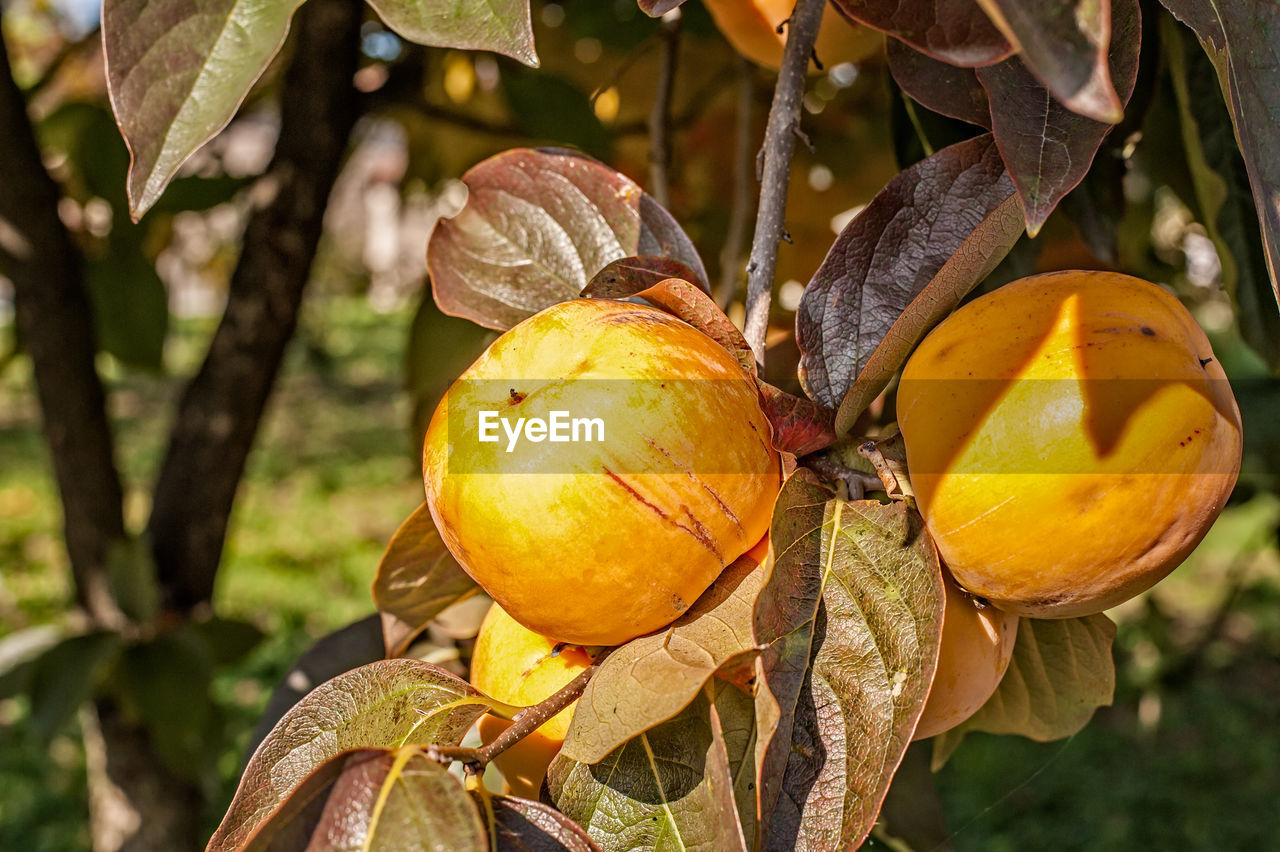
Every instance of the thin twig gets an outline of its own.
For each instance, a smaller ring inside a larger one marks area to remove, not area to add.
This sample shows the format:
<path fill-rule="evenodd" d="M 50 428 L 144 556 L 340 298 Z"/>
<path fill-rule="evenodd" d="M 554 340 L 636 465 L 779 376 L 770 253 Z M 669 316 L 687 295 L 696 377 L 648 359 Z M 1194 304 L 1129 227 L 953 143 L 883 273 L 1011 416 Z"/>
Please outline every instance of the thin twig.
<path fill-rule="evenodd" d="M 517 714 L 511 725 L 490 743 L 480 748 L 432 745 L 427 752 L 433 759 L 443 763 L 461 762 L 470 773 L 477 774 L 497 756 L 530 734 L 574 702 L 582 694 L 590 680 L 614 648 L 606 648 L 598 654 L 593 662 L 568 684 L 551 696 Z"/>
<path fill-rule="evenodd" d="M 763 180 L 748 271 L 748 291 L 745 336 L 755 353 L 758 364 L 764 365 L 765 345 L 779 242 L 782 238 L 792 158 L 800 119 L 805 80 L 825 6 L 827 0 L 797 0 L 787 27 L 787 39 L 778 80 L 770 109 L 763 151 Z"/>
<path fill-rule="evenodd" d="M 885 490 L 881 479 L 875 475 L 849 468 L 824 453 L 820 452 L 805 457 L 800 460 L 801 465 L 808 468 L 830 482 L 844 483 L 848 489 L 850 501 L 864 499 L 866 492 Z"/>
<path fill-rule="evenodd" d="M 753 118 L 755 91 L 752 63 L 740 55 L 736 64 L 738 79 L 738 96 L 736 108 L 733 177 L 733 193 L 728 231 L 721 255 L 721 279 L 715 298 L 721 308 L 726 308 L 737 294 L 743 254 L 746 246 L 754 196 L 752 181 Z"/>
<path fill-rule="evenodd" d="M 669 170 L 671 151 L 671 108 L 678 62 L 682 14 L 677 9 L 663 16 L 661 20 L 661 43 L 660 64 L 653 104 L 649 119 L 650 151 L 649 155 L 651 194 L 664 207 L 670 207 Z"/>

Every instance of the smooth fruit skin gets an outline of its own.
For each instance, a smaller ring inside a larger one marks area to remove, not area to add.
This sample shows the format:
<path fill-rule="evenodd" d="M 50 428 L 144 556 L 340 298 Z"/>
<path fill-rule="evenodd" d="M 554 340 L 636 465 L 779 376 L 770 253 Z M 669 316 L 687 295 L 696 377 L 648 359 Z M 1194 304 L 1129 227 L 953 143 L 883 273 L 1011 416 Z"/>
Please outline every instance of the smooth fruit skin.
<path fill-rule="evenodd" d="M 471 576 L 520 623 L 543 635 L 583 645 L 615 645 L 667 625 L 685 611 L 725 567 L 765 535 L 780 482 L 780 464 L 753 380 L 721 346 L 689 325 L 655 308 L 606 300 L 573 300 L 548 308 L 508 331 L 454 384 L 434 415 L 425 440 L 424 469 L 428 506 L 446 545 Z M 546 416 L 551 409 L 604 420 L 605 441 L 575 444 L 522 443 L 509 455 L 503 445 L 448 440 L 449 424 L 474 422 L 480 411 L 498 408 L 508 416 Z M 496 461 L 502 473 L 468 473 Z"/>
<path fill-rule="evenodd" d="M 969 718 L 981 708 L 996 690 L 1011 661 L 1020 617 L 983 605 L 959 588 L 944 568 L 945 612 L 937 667 L 926 704 L 918 723 L 913 739 L 920 740 L 945 732 Z"/>
<path fill-rule="evenodd" d="M 1010 283 L 956 311 L 923 340 L 904 368 L 896 405 L 910 473 L 923 516 L 944 560 L 962 587 L 1011 613 L 1048 618 L 1082 616 L 1111 608 L 1155 584 L 1187 556 L 1211 526 L 1235 484 L 1242 453 L 1241 421 L 1233 394 L 1203 332 L 1176 298 L 1154 284 L 1114 272 L 1068 271 L 1035 276 Z"/>
<path fill-rule="evenodd" d="M 786 37 L 786 28 L 779 33 L 778 28 L 792 13 L 795 0 L 703 0 L 718 28 L 737 52 L 759 65 L 774 70 L 780 68 Z M 821 24 L 814 51 L 823 68 L 829 69 L 844 62 L 861 62 L 880 52 L 885 38 L 874 30 L 850 22 L 833 8 L 827 8 Z M 810 71 L 818 70 L 811 62 Z"/>
<path fill-rule="evenodd" d="M 592 663 L 592 659 L 581 647 L 559 644 L 523 627 L 495 604 L 486 615 L 478 633 L 471 664 L 471 683 L 487 695 L 505 703 L 521 707 L 534 705 L 556 693 Z M 576 701 L 527 736 L 497 756 L 495 762 L 507 781 L 513 795 L 536 800 L 547 768 L 565 740 Z M 479 722 L 482 741 L 488 744 L 512 723 L 487 713 Z"/>

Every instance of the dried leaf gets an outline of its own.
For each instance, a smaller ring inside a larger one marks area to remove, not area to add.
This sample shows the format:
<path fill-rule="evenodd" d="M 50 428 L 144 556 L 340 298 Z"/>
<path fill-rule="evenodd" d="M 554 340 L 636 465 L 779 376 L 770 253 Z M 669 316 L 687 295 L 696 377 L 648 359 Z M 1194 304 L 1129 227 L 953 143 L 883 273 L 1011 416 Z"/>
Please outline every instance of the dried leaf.
<path fill-rule="evenodd" d="M 436 666 L 418 660 L 398 659 L 375 662 L 334 678 L 311 691 L 284 716 L 251 756 L 232 802 L 208 848 L 212 850 L 237 850 L 255 836 L 266 821 L 321 764 L 344 751 L 373 747 L 395 747 L 418 744 L 457 744 L 475 721 L 486 711 L 489 702 L 466 682 Z"/>
<path fill-rule="evenodd" d="M 582 293 L 584 297 L 621 299 L 630 298 L 667 279 L 680 279 L 693 284 L 706 293 L 708 288 L 687 265 L 676 259 L 659 256 L 636 256 L 615 260 L 595 274 Z"/>
<path fill-rule="evenodd" d="M 437 225 L 428 247 L 427 262 L 437 304 L 446 313 L 467 318 L 491 328 L 504 329 L 553 304 L 577 297 L 595 274 L 617 259 L 641 255 L 659 255 L 683 262 L 702 282 L 708 278 L 694 247 L 671 215 L 626 176 L 586 156 L 559 150 L 512 149 L 492 157 L 469 170 L 463 178 L 470 194 L 460 214 Z"/>
<path fill-rule="evenodd" d="M 895 177 L 841 233 L 803 294 L 797 317 L 797 340 L 802 352 L 801 375 L 807 394 L 820 404 L 837 410 L 835 433 L 843 435 L 901 365 L 917 342 L 998 264 L 1023 231 L 1016 195 L 990 134 L 985 134 L 942 150 Z"/>
<path fill-rule="evenodd" d="M 949 64 L 970 67 L 990 64 L 1005 59 L 1013 53 L 1014 48 L 975 0 L 832 0 L 833 5 L 849 18 L 889 34 L 918 50 Z"/>
<path fill-rule="evenodd" d="M 990 101 L 993 132 L 1003 158 L 1022 199 L 1029 234 L 1034 236 L 1061 200 L 1084 178 L 1104 137 L 1113 129 L 1111 124 L 1084 117 L 1060 104 L 1017 57 L 976 71 Z M 1110 73 L 1122 104 L 1127 104 L 1136 83 L 1141 36 L 1140 13 L 1137 0 L 1116 0 L 1112 5 Z"/>
<path fill-rule="evenodd" d="M 897 83 L 910 97 L 932 111 L 990 129 L 991 125 L 990 107 L 986 93 L 973 69 L 949 64 L 931 57 L 895 40 L 890 40 L 887 45 L 887 55 L 890 72 Z"/>
<path fill-rule="evenodd" d="M 404 521 L 393 536 L 380 562 L 372 587 L 373 601 L 381 615 L 386 656 L 393 657 L 402 655 L 415 638 L 438 614 L 451 605 L 476 593 L 479 589 L 446 548 L 435 527 L 427 506 L 423 503 Z"/>
<path fill-rule="evenodd" d="M 570 818 L 580 824 L 605 852 L 641 849 L 670 850 L 746 850 L 748 846 L 734 794 L 750 782 L 753 741 L 752 699 L 727 682 L 712 680 L 678 716 L 630 740 L 594 766 L 576 762 L 561 753 L 548 770 L 547 785 L 554 803 Z"/>
<path fill-rule="evenodd" d="M 113 110 L 132 156 L 128 180 L 131 213 L 136 220 L 153 205 L 183 162 L 228 123 L 249 91 L 283 43 L 293 13 L 302 0 L 224 0 L 195 4 L 181 0 L 105 0 L 101 17 L 108 90 Z"/>
<path fill-rule="evenodd" d="M 836 439 L 833 423 L 833 413 L 808 399 L 787 393 L 763 381 L 759 381 L 762 408 L 772 428 L 772 443 L 775 449 L 798 456 L 818 451 L 832 444 Z"/>
<path fill-rule="evenodd" d="M 758 600 L 755 617 L 756 640 L 763 645 L 757 701 L 757 770 L 764 835 L 768 847 L 854 848 L 867 836 L 921 712 L 936 665 L 943 604 L 943 590 L 938 557 L 918 515 L 903 504 L 839 500 L 804 469 L 789 480 L 778 500 L 770 536 L 777 562 Z"/>
<path fill-rule="evenodd" d="M 1123 105 L 1114 85 L 1107 57 L 1113 44 L 1112 31 L 1111 0 L 1071 0 L 1064 2 L 1030 4 L 1016 0 L 978 0 L 991 19 L 1020 50 L 1019 57 L 1028 70 L 1047 88 L 1057 102 L 1074 112 L 1100 122 L 1115 124 L 1123 118 Z"/>
<path fill-rule="evenodd" d="M 768 569 L 746 553 L 729 566 L 683 616 L 666 629 L 634 640 L 612 652 L 603 662 L 578 701 L 562 752 L 570 759 L 587 764 L 597 763 L 635 736 L 673 718 L 690 703 L 721 665 L 752 648 L 752 610 Z"/>
<path fill-rule="evenodd" d="M 933 768 L 940 769 L 967 733 L 976 731 L 1019 735 L 1042 742 L 1068 737 L 1084 728 L 1098 707 L 1112 703 L 1115 683 L 1115 669 L 1111 653 L 1116 627 L 1103 613 L 1087 617 L 1053 620 L 1022 618 L 1010 665 L 995 693 L 971 718 L 934 739 Z"/>
<path fill-rule="evenodd" d="M 488 50 L 512 57 L 530 66 L 537 67 L 539 62 L 535 49 L 529 0 L 454 0 L 448 3 L 441 3 L 430 0 L 367 0 L 389 27 L 406 40 L 419 44 L 468 50 Z"/>

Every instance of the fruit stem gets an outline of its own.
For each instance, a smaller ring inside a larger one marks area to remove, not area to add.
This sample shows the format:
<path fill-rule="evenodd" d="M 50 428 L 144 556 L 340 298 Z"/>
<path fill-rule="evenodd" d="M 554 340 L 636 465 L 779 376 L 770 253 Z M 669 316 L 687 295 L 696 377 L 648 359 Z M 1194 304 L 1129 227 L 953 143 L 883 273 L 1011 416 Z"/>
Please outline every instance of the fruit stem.
<path fill-rule="evenodd" d="M 805 81 L 827 0 L 798 0 L 787 23 L 787 37 L 777 83 L 768 117 L 765 139 L 760 154 L 762 184 L 748 271 L 748 290 L 744 333 L 760 367 L 764 366 L 765 346 L 779 243 L 787 237 L 784 222 L 792 158 L 799 128 Z"/>
<path fill-rule="evenodd" d="M 469 774 L 479 774 L 497 756 L 531 733 L 571 704 L 582 694 L 591 678 L 614 648 L 606 648 L 576 677 L 557 692 L 535 705 L 525 708 L 514 716 L 513 723 L 489 744 L 479 748 L 433 745 L 428 748 L 430 758 L 442 763 L 461 762 Z"/>

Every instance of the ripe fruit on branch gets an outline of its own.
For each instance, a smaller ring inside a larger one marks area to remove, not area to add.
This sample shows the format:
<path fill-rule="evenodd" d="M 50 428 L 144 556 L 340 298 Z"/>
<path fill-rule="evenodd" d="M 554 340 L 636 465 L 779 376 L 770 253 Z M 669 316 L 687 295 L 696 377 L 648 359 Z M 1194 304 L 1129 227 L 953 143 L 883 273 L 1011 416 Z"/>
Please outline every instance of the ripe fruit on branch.
<path fill-rule="evenodd" d="M 983 605 L 958 587 L 944 568 L 943 576 L 946 593 L 945 609 L 938 664 L 927 701 L 912 739 L 920 740 L 945 732 L 966 720 L 981 708 L 996 690 L 1010 663 L 1020 620 L 1018 616 Z"/>
<path fill-rule="evenodd" d="M 471 683 L 491 698 L 517 706 L 532 706 L 555 694 L 591 664 L 592 658 L 579 646 L 561 645 L 523 627 L 496 604 L 487 612 L 478 633 L 471 663 Z M 536 800 L 547 768 L 565 740 L 576 701 L 499 755 L 493 760 L 506 778 L 513 795 Z M 479 724 L 482 741 L 489 744 L 512 723 L 487 713 Z"/>
<path fill-rule="evenodd" d="M 1158 286 L 1129 276 L 1109 272 L 1070 271 L 1034 276 L 1010 283 L 958 310 L 925 338 L 904 369 L 896 405 L 910 472 L 922 514 L 944 560 L 961 586 L 1007 611 L 1039 618 L 1090 615 L 1114 606 L 1157 583 L 1189 554 L 1218 516 L 1237 479 L 1242 451 L 1241 422 L 1233 394 L 1204 334 L 1184 307 Z"/>
<path fill-rule="evenodd" d="M 454 384 L 434 414 L 424 444 L 426 500 L 444 542 L 463 567 L 517 621 L 540 634 L 584 645 L 614 645 L 665 626 L 684 612 L 724 568 L 765 535 L 780 482 L 780 467 L 754 381 L 725 349 L 689 325 L 655 308 L 605 300 L 572 300 L 544 310 L 505 333 Z M 558 444 L 546 429 L 559 412 L 565 421 L 591 420 L 580 432 L 565 425 Z"/>
<path fill-rule="evenodd" d="M 795 4 L 794 0 L 703 0 L 718 28 L 737 52 L 759 65 L 775 70 L 780 67 L 786 39 L 785 22 L 791 14 Z M 884 36 L 876 31 L 847 20 L 832 6 L 824 14 L 814 51 L 817 59 L 826 70 L 845 62 L 862 62 L 882 50 Z M 811 62 L 810 71 L 817 69 Z"/>

